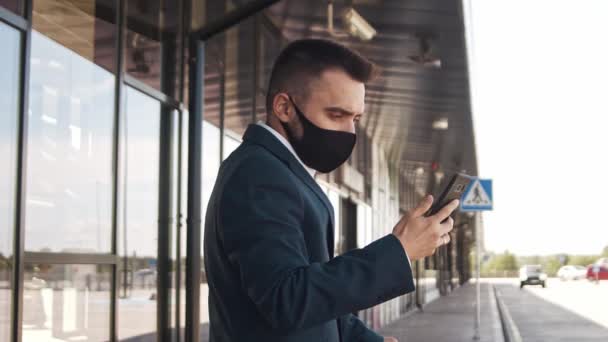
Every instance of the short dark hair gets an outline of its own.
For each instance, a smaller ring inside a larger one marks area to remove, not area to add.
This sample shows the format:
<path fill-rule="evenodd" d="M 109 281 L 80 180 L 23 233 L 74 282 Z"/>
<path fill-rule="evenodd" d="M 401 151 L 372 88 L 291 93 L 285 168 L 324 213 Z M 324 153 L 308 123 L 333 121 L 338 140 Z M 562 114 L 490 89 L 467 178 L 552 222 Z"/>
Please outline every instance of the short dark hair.
<path fill-rule="evenodd" d="M 319 77 L 325 71 L 331 69 L 340 69 L 347 73 L 350 77 L 359 82 L 366 83 L 373 79 L 378 73 L 378 68 L 370 61 L 355 51 L 334 41 L 322 39 L 304 39 L 291 42 L 281 52 L 274 63 L 268 86 L 266 102 L 267 113 L 272 113 L 273 99 L 278 92 L 287 92 L 305 97 L 308 97 L 308 86 L 311 81 Z"/>

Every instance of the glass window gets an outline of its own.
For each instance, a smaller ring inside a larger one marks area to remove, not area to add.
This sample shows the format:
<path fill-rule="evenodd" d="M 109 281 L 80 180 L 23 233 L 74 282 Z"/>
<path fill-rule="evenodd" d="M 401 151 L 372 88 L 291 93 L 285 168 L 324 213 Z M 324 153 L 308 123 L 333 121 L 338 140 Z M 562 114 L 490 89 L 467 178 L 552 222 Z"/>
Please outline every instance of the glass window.
<path fill-rule="evenodd" d="M 263 16 L 262 20 L 261 31 L 261 40 L 260 44 L 261 58 L 261 68 L 259 71 L 258 98 L 257 104 L 257 120 L 265 120 L 266 110 L 266 96 L 272 68 L 276 59 L 281 51 L 283 46 L 283 40 L 279 30 L 275 29 L 273 24 Z"/>
<path fill-rule="evenodd" d="M 121 135 L 124 152 L 124 205 L 119 234 L 119 254 L 121 258 L 121 272 L 119 282 L 119 320 L 118 334 L 120 341 L 129 338 L 155 336 L 156 330 L 157 239 L 158 235 L 159 146 L 160 118 L 161 105 L 158 101 L 131 88 L 127 88 L 125 99 L 126 105 L 125 122 Z"/>
<path fill-rule="evenodd" d="M 224 127 L 241 137 L 248 125 L 252 122 L 254 107 L 254 91 L 256 87 L 253 76 L 255 68 L 253 52 L 255 41 L 253 33 L 255 20 L 249 19 L 210 39 L 206 46 L 205 55 L 205 95 L 204 115 L 206 120 L 220 127 L 220 115 L 224 116 Z"/>
<path fill-rule="evenodd" d="M 221 68 L 222 59 L 218 56 L 221 52 L 219 42 L 219 38 L 213 38 L 206 44 L 205 54 L 204 99 L 204 117 L 205 121 L 217 127 L 221 126 L 220 118 L 220 114 L 223 110 L 222 104 L 223 92 L 225 81 L 224 75 Z"/>
<path fill-rule="evenodd" d="M 97 2 L 93 1 L 34 1 L 31 64 L 28 157 L 26 207 L 25 250 L 33 251 L 109 253 L 111 248 L 112 164 L 112 154 L 114 86 L 115 78 L 111 72 L 113 63 L 115 29 L 113 25 L 102 18 L 96 18 Z"/>
<path fill-rule="evenodd" d="M 171 160 L 166 161 L 170 162 L 171 170 L 171 201 L 170 205 L 171 209 L 170 215 L 171 223 L 169 227 L 170 231 L 170 240 L 168 241 L 169 253 L 169 270 L 170 274 L 169 293 L 169 303 L 170 327 L 173 341 L 177 341 L 178 335 L 178 329 L 174 329 L 178 326 L 178 316 L 179 310 L 177 298 L 181 295 L 178 280 L 180 276 L 182 285 L 185 280 L 185 273 L 179 273 L 184 270 L 181 266 L 178 252 L 184 253 L 183 245 L 180 245 L 180 251 L 177 246 L 181 243 L 182 236 L 178 236 L 178 225 L 177 221 L 178 217 L 178 193 L 177 188 L 179 175 L 178 170 L 179 117 L 180 113 L 176 110 L 168 110 L 168 106 L 163 108 L 165 109 L 161 115 L 171 115 L 173 119 L 169 123 L 167 119 L 164 124 L 171 124 Z M 184 319 L 180 317 L 180 325 Z M 179 299 L 183 303 L 183 297 Z M 183 234 L 187 234 L 184 230 Z"/>
<path fill-rule="evenodd" d="M 188 181 L 188 162 L 187 158 L 188 150 L 188 116 L 186 112 L 182 113 L 181 128 L 181 161 L 181 192 L 180 203 L 181 207 L 178 216 L 179 214 L 180 245 L 181 253 L 179 254 L 180 266 L 180 274 L 181 280 L 179 292 L 180 296 L 179 309 L 179 315 L 180 321 L 176 326 L 183 328 L 185 327 L 186 299 L 186 290 L 185 286 L 186 272 L 186 262 L 187 222 L 187 213 Z M 183 333 L 183 329 L 179 329 L 180 333 Z M 203 149 L 206 147 L 203 143 Z"/>
<path fill-rule="evenodd" d="M 339 193 L 330 189 L 328 192 L 328 197 L 330 201 L 334 210 L 334 254 L 338 255 L 342 247 L 341 242 L 340 236 L 341 237 L 341 198 Z"/>
<path fill-rule="evenodd" d="M 181 42 L 179 28 L 180 17 L 179 13 L 182 0 L 167 2 L 159 0 L 149 0 L 145 1 L 127 1 L 127 28 L 125 58 L 125 62 L 127 73 L 150 86 L 167 94 L 172 97 L 177 98 L 176 94 L 179 66 L 181 62 Z"/>
<path fill-rule="evenodd" d="M 24 272 L 23 319 L 23 341 L 109 341 L 111 275 L 109 266 L 73 264 L 63 265 L 35 264 L 26 264 Z"/>
<path fill-rule="evenodd" d="M 3 7 L 8 10 L 16 14 L 21 15 L 22 15 L 21 5 L 21 1 L 19 0 L 0 0 L 0 7 Z"/>
<path fill-rule="evenodd" d="M 264 93 L 267 89 L 271 72 L 275 61 L 283 47 L 283 38 L 280 32 L 269 19 L 263 18 L 263 22 L 261 26 L 261 37 L 262 67 L 260 71 L 260 88 Z"/>
<path fill-rule="evenodd" d="M 368 232 L 366 224 L 367 223 L 366 218 L 367 211 L 366 210 L 366 205 L 358 203 L 357 206 L 357 226 L 356 230 L 357 234 L 357 247 L 363 247 L 368 244 L 368 240 L 367 236 Z"/>
<path fill-rule="evenodd" d="M 223 159 L 225 159 L 229 157 L 238 147 L 241 143 L 240 139 L 238 139 L 230 135 L 235 135 L 233 134 L 229 135 L 227 133 L 224 137 L 224 155 Z"/>
<path fill-rule="evenodd" d="M 224 122 L 225 128 L 235 132 L 239 137 L 243 134 L 249 123 L 252 123 L 254 107 L 253 107 L 256 84 L 254 83 L 255 61 L 254 57 L 255 45 L 254 29 L 255 21 L 249 18 L 225 33 L 225 52 L 224 67 L 225 77 Z"/>
<path fill-rule="evenodd" d="M 220 153 L 219 149 L 220 139 L 220 132 L 218 127 L 206 121 L 203 121 L 203 142 L 202 146 L 203 150 L 202 173 L 202 209 L 201 216 L 202 220 L 201 227 L 201 243 L 204 247 L 204 230 L 206 213 L 209 201 L 217 176 L 220 165 Z M 203 324 L 209 322 L 208 305 L 208 288 L 203 266 L 202 270 L 203 274 L 203 282 L 201 283 L 200 298 L 200 319 Z M 205 265 L 203 259 L 201 265 Z"/>
<path fill-rule="evenodd" d="M 213 189 L 220 166 L 219 146 L 220 142 L 220 132 L 218 127 L 206 121 L 203 121 L 203 126 L 202 130 L 203 142 L 202 147 L 203 151 L 202 170 L 202 206 L 203 204 L 202 218 L 204 221 L 204 218 L 211 193 Z"/>
<path fill-rule="evenodd" d="M 116 11 L 115 2 L 111 0 L 33 0 L 33 29 L 62 46 L 64 50 L 70 50 L 74 58 L 77 56 L 103 68 L 108 71 L 114 73 L 115 69 L 117 29 L 115 23 Z M 50 65 L 60 67 L 62 65 Z"/>
<path fill-rule="evenodd" d="M 20 79 L 19 75 L 21 34 L 16 30 L 0 23 L 0 40 L 3 45 L 3 51 L 0 55 L 0 162 L 1 166 L 0 171 L 0 340 L 9 341 L 10 335 L 11 280 L 13 245 L 13 234 L 14 226 L 16 163 L 17 141 L 17 119 L 19 115 L 19 99 Z"/>

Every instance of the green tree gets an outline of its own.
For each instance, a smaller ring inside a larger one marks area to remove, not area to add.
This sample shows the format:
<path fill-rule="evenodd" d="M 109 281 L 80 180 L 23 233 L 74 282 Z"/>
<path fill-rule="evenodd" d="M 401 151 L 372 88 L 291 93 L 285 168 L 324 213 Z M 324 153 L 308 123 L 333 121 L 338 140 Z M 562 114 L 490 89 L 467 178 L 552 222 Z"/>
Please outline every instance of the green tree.
<path fill-rule="evenodd" d="M 605 246 L 602 252 L 601 256 L 604 257 L 608 257 L 608 245 L 606 246 Z"/>
<path fill-rule="evenodd" d="M 571 265 L 576 265 L 585 266 L 585 267 L 595 262 L 599 257 L 600 256 L 594 255 L 574 255 L 569 258 L 569 260 L 568 264 Z"/>
<path fill-rule="evenodd" d="M 491 256 L 487 263 L 484 264 L 482 268 L 482 274 L 485 276 L 495 276 L 503 274 L 507 272 L 512 272 L 517 270 L 519 266 L 518 265 L 517 259 L 514 254 L 512 254 L 506 251 L 504 253 Z"/>
<path fill-rule="evenodd" d="M 561 264 L 559 258 L 559 256 L 555 255 L 551 256 L 549 256 L 545 257 L 541 264 L 545 273 L 549 276 L 552 277 L 556 276 L 557 272 L 562 265 Z"/>
<path fill-rule="evenodd" d="M 519 258 L 519 264 L 522 265 L 538 265 L 542 264 L 543 257 L 536 255 L 533 256 L 523 256 Z"/>

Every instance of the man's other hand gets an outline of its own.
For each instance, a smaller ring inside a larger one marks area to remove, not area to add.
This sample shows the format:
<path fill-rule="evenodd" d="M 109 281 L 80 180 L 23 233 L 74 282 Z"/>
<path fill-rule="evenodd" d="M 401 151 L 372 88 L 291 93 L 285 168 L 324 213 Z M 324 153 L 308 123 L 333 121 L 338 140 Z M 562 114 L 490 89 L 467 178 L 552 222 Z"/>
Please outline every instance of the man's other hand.
<path fill-rule="evenodd" d="M 446 205 L 437 214 L 427 217 L 423 216 L 430 209 L 433 203 L 433 196 L 427 195 L 416 208 L 404 215 L 400 221 L 393 229 L 393 233 L 400 241 L 407 254 L 411 261 L 415 261 L 434 254 L 436 248 L 445 244 L 449 243 L 450 239 L 449 233 L 453 228 L 454 221 L 450 216 L 454 210 L 458 207 L 459 201 L 455 200 Z"/>
<path fill-rule="evenodd" d="M 396 338 L 392 337 L 384 337 L 384 342 L 399 342 Z"/>

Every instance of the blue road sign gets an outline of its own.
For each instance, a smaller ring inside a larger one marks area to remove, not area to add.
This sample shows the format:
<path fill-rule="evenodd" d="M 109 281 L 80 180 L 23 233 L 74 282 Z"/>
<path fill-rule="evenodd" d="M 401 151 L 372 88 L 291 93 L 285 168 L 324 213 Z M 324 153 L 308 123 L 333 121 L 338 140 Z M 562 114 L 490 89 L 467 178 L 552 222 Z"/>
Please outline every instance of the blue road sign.
<path fill-rule="evenodd" d="M 475 178 L 466 190 L 461 203 L 461 211 L 487 211 L 493 209 L 492 190 L 492 179 L 479 179 Z"/>

